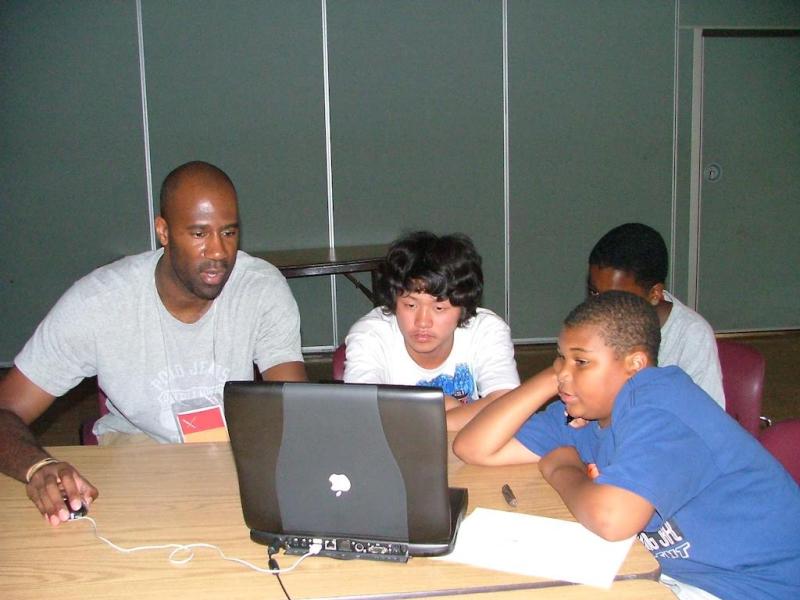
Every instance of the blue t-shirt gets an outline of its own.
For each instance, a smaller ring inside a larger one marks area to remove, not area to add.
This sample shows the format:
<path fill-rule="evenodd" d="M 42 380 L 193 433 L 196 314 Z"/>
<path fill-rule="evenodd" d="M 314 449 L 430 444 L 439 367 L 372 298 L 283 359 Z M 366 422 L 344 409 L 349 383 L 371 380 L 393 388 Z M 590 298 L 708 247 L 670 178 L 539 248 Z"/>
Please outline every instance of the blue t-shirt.
<path fill-rule="evenodd" d="M 517 440 L 541 457 L 558 446 L 575 446 L 584 462 L 595 464 L 599 471 L 596 483 L 613 485 L 634 492 L 652 503 L 656 512 L 638 539 L 655 555 L 664 574 L 724 598 L 800 598 L 800 488 L 782 466 L 678 367 L 647 368 L 628 381 L 615 399 L 611 425 L 603 430 L 596 421 L 577 429 L 566 426 L 562 402 L 553 402 L 546 410 L 531 417 L 517 433 Z"/>

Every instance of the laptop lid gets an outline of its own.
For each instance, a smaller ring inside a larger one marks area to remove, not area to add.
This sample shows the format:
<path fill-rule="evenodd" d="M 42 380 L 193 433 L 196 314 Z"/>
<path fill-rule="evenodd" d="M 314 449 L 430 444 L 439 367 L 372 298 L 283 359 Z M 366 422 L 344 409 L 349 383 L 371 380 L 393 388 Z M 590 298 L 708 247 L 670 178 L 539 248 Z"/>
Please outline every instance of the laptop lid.
<path fill-rule="evenodd" d="M 403 560 L 409 555 L 438 555 L 451 550 L 460 519 L 466 507 L 466 490 L 449 490 L 447 483 L 447 439 L 443 395 L 440 389 L 405 386 L 321 383 L 227 382 L 224 391 L 224 407 L 238 476 L 244 521 L 251 529 L 251 539 L 294 553 L 304 552 L 313 540 L 323 544 L 323 554 L 342 558 L 359 557 Z"/>

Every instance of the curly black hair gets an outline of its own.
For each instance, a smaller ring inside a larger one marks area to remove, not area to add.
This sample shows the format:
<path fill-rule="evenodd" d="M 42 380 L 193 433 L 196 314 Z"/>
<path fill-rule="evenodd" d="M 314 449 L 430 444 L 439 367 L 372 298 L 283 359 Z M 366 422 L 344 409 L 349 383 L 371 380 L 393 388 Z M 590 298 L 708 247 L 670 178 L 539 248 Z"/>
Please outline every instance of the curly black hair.
<path fill-rule="evenodd" d="M 462 308 L 458 326 L 462 326 L 475 316 L 483 291 L 482 260 L 470 238 L 462 234 L 438 236 L 428 231 L 418 231 L 403 236 L 392 243 L 384 260 L 377 271 L 376 284 L 376 299 L 387 314 L 395 314 L 398 298 L 407 293 L 428 293 L 439 300 L 449 300 L 451 304 Z"/>
<path fill-rule="evenodd" d="M 630 273 L 638 285 L 648 289 L 655 285 L 666 281 L 668 270 L 668 252 L 663 238 L 656 230 L 642 223 L 626 223 L 611 229 L 596 244 L 589 255 L 589 264 L 603 268 L 608 267 Z"/>
<path fill-rule="evenodd" d="M 648 355 L 653 365 L 657 364 L 659 347 L 661 339 L 660 323 L 654 307 L 644 299 L 632 293 L 614 290 L 590 297 L 571 311 L 564 321 L 565 328 L 583 325 L 593 325 L 598 327 L 606 345 L 613 349 L 616 357 L 620 358 L 637 349 L 643 349 Z"/>

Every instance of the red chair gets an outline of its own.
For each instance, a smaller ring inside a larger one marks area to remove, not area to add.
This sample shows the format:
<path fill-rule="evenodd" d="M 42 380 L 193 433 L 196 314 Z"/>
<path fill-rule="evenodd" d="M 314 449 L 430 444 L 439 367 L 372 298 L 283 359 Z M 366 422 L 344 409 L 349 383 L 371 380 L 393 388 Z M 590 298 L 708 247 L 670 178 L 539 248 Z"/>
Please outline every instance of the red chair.
<path fill-rule="evenodd" d="M 726 404 L 726 412 L 736 419 L 740 425 L 754 436 L 758 438 L 762 419 L 768 422 L 765 418 L 761 417 L 763 388 L 765 369 L 765 361 L 762 354 L 754 348 L 745 344 L 728 340 L 717 340 L 718 353 L 722 372 L 722 381 Z"/>
<path fill-rule="evenodd" d="M 764 429 L 759 436 L 759 440 L 763 445 L 784 467 L 800 486 L 800 418 L 794 418 L 783 421 L 776 422 L 771 426 Z"/>
<path fill-rule="evenodd" d="M 346 358 L 346 347 L 345 343 L 341 343 L 336 349 L 333 354 L 332 361 L 332 372 L 334 381 L 344 381 L 344 374 Z"/>

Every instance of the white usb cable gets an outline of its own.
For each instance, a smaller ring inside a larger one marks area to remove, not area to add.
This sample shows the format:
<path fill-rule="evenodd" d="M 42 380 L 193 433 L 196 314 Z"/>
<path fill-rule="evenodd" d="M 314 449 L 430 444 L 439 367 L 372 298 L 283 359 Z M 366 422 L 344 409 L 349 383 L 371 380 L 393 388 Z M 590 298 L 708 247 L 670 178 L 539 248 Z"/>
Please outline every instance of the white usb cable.
<path fill-rule="evenodd" d="M 167 559 L 174 565 L 185 565 L 194 558 L 194 549 L 203 548 L 215 550 L 223 560 L 237 563 L 260 573 L 269 574 L 280 574 L 292 572 L 305 558 L 318 554 L 322 549 L 322 542 L 310 544 L 308 552 L 298 558 L 290 567 L 281 569 L 271 569 L 260 567 L 242 559 L 227 556 L 219 547 L 208 543 L 172 544 L 150 545 L 126 548 L 118 545 L 98 533 L 97 524 L 93 518 L 86 516 L 75 518 L 74 521 L 87 520 L 92 524 L 94 535 L 100 540 L 118 552 L 126 554 L 143 551 L 172 549 Z M 189 553 L 185 558 L 176 558 L 181 553 Z"/>

